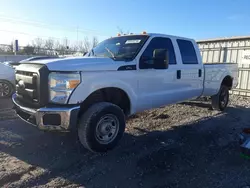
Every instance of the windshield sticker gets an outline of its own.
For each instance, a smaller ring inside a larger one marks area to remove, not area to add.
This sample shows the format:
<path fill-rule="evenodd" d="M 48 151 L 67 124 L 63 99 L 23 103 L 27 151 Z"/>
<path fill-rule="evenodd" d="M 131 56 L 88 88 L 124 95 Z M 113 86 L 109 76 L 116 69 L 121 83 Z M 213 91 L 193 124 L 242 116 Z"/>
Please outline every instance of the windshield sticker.
<path fill-rule="evenodd" d="M 128 40 L 124 43 L 127 44 L 131 44 L 140 43 L 142 41 L 138 39 L 139 40 Z"/>

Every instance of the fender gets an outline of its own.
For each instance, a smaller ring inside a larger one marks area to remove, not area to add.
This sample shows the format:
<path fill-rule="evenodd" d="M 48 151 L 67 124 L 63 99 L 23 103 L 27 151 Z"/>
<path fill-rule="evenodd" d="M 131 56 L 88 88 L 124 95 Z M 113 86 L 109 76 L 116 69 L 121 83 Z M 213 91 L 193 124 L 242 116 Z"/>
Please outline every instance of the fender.
<path fill-rule="evenodd" d="M 136 108 L 137 97 L 136 93 L 137 85 L 137 81 L 134 76 L 135 75 L 129 75 L 131 71 L 124 71 L 124 73 L 121 73 L 121 71 L 107 71 L 110 73 L 106 74 L 104 72 L 100 73 L 93 73 L 95 72 L 87 73 L 82 73 L 82 81 L 72 93 L 70 98 L 68 104 L 77 104 L 81 103 L 90 95 L 97 90 L 109 87 L 113 87 L 118 88 L 124 91 L 128 96 L 130 100 L 131 105 L 131 109 L 130 111 L 132 115 L 135 112 Z M 107 75 L 109 76 L 107 79 Z"/>
<path fill-rule="evenodd" d="M 227 74 L 225 71 L 224 73 L 220 78 L 217 85 L 216 90 L 216 94 L 219 92 L 223 81 L 226 77 L 230 77 L 233 81 L 233 77 L 231 73 L 230 75 L 231 72 L 227 72 Z"/>

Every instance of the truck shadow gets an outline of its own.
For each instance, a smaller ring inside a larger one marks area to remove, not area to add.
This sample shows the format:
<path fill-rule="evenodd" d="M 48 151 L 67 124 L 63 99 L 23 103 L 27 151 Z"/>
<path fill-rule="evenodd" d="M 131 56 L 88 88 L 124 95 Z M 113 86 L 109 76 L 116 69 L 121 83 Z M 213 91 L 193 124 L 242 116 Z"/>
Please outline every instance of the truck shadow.
<path fill-rule="evenodd" d="M 218 174 L 225 172 L 234 176 L 241 172 L 242 177 L 250 175 L 241 170 L 250 164 L 239 157 L 238 134 L 244 126 L 247 126 L 250 119 L 249 115 L 250 109 L 229 107 L 226 112 L 215 117 L 202 119 L 193 123 L 171 127 L 170 129 L 162 131 L 157 130 L 151 131 L 137 127 L 133 127 L 137 134 L 126 133 L 118 146 L 113 150 L 107 153 L 101 154 L 93 154 L 83 149 L 73 134 L 62 135 L 50 133 L 44 133 L 19 121 L 19 123 L 5 124 L 1 121 L 0 145 L 1 151 L 29 164 L 33 167 L 24 173 L 32 171 L 32 175 L 39 167 L 46 170 L 41 176 L 31 178 L 25 183 L 25 187 L 32 187 L 38 185 L 44 185 L 53 178 L 57 178 L 60 181 L 66 180 L 66 185 L 71 183 L 84 186 L 109 187 L 119 186 L 120 187 L 137 187 L 142 183 L 148 187 L 152 187 L 158 185 L 174 187 L 178 186 L 181 187 L 213 187 L 211 179 L 218 179 Z M 17 181 L 22 178 L 23 173 L 7 176 L 0 181 L 0 186 L 13 181 Z M 192 179 L 189 183 L 187 186 L 187 181 Z M 201 175 L 203 173 L 209 176 Z"/>
<path fill-rule="evenodd" d="M 0 98 L 0 110 L 8 108 L 6 109 L 10 109 L 13 108 L 13 104 L 11 98 L 10 97 L 8 98 Z"/>
<path fill-rule="evenodd" d="M 203 108 L 208 108 L 206 109 L 212 110 L 212 108 L 210 103 L 206 103 L 198 101 L 188 101 L 180 103 L 181 104 L 191 106 L 195 106 Z"/>

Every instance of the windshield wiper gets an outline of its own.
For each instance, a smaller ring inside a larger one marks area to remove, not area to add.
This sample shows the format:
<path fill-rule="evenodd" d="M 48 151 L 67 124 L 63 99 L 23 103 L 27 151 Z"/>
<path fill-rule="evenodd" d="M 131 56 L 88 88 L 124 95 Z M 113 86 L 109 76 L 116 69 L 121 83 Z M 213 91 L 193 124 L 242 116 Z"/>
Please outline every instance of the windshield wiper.
<path fill-rule="evenodd" d="M 109 52 L 113 59 L 117 59 L 116 58 L 114 54 L 109 48 L 105 47 L 105 49 Z"/>
<path fill-rule="evenodd" d="M 92 56 L 95 56 L 94 50 L 92 48 L 91 50 Z M 89 55 L 90 57 L 90 52 Z"/>

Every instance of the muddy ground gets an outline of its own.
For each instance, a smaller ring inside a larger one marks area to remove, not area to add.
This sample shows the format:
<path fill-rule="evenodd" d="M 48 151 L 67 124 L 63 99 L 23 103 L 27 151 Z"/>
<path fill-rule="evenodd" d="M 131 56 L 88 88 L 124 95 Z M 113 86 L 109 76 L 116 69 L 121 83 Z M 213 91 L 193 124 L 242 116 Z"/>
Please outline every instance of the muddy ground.
<path fill-rule="evenodd" d="M 66 134 L 45 133 L 19 120 L 11 109 L 11 102 L 7 100 L 0 100 L 0 187 L 98 187 L 102 188 L 121 187 L 176 188 L 240 188 L 250 186 L 250 162 L 239 155 L 238 135 L 243 127 L 250 127 L 250 99 L 231 95 L 231 104 L 225 112 L 221 113 L 210 109 L 210 105 L 205 102 L 189 102 L 157 109 L 133 116 L 127 123 L 127 130 L 118 147 L 106 154 L 94 154 L 82 149 L 74 134 Z"/>

